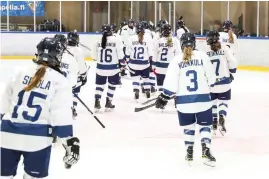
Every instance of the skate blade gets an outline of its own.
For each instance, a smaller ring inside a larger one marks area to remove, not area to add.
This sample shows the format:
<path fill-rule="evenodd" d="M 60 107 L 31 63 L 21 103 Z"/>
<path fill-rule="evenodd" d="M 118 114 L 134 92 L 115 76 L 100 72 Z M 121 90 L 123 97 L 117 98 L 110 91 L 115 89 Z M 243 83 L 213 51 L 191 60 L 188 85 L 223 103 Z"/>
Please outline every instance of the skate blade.
<path fill-rule="evenodd" d="M 100 109 L 96 108 L 95 109 L 95 113 L 99 113 L 100 111 Z"/>
<path fill-rule="evenodd" d="M 105 112 L 112 112 L 113 110 L 113 108 L 105 108 Z"/>
<path fill-rule="evenodd" d="M 189 167 L 192 167 L 193 165 L 193 160 L 186 160 L 187 163 Z"/>
<path fill-rule="evenodd" d="M 204 163 L 203 161 L 204 165 L 212 167 L 215 167 L 216 166 L 216 162 L 212 161 L 204 161 Z M 207 159 L 206 158 L 206 160 L 207 160 Z"/>
<path fill-rule="evenodd" d="M 221 128 L 219 128 L 219 132 L 220 132 L 222 136 L 225 136 L 226 132 L 227 131 L 225 131 Z"/>

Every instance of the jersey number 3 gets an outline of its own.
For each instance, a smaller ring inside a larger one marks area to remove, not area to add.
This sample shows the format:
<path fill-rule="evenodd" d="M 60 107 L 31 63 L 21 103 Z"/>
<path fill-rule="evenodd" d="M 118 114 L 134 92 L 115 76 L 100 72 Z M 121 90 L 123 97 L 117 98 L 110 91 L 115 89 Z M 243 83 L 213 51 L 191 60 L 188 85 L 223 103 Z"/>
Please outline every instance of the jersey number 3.
<path fill-rule="evenodd" d="M 29 98 L 27 102 L 27 107 L 32 109 L 35 108 L 36 110 L 35 114 L 34 116 L 30 116 L 28 113 L 28 111 L 23 111 L 22 113 L 22 117 L 26 120 L 34 122 L 38 120 L 42 111 L 42 107 L 39 105 L 34 105 L 33 102 L 35 98 L 38 98 L 46 100 L 47 97 L 48 96 L 37 92 L 31 91 L 30 94 Z M 18 97 L 19 98 L 18 101 L 17 105 L 15 106 L 12 114 L 12 118 L 16 119 L 17 117 L 18 119 L 18 109 L 22 104 L 25 91 L 26 90 L 23 90 L 19 92 Z"/>
<path fill-rule="evenodd" d="M 193 87 L 189 86 L 187 86 L 187 90 L 190 92 L 193 92 L 197 90 L 198 88 L 197 76 L 197 72 L 193 70 L 190 70 L 186 72 L 186 76 L 188 76 L 188 78 L 191 74 L 192 77 L 190 81 L 193 83 Z"/>

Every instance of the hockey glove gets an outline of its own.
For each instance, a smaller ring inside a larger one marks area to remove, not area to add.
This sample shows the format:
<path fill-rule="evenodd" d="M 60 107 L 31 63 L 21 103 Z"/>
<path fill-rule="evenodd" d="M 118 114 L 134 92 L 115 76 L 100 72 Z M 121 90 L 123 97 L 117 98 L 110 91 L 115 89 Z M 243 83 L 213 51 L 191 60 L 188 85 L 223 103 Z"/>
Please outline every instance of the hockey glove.
<path fill-rule="evenodd" d="M 161 109 L 165 107 L 167 104 L 168 100 L 170 100 L 170 97 L 165 95 L 162 93 L 158 96 L 158 97 L 156 101 L 156 106 L 155 104 L 156 108 L 161 108 Z"/>
<path fill-rule="evenodd" d="M 78 83 L 81 82 L 81 86 L 84 86 L 87 82 L 87 73 L 83 73 L 85 74 L 81 74 L 78 78 L 80 79 L 78 79 Z"/>
<path fill-rule="evenodd" d="M 80 157 L 80 148 L 79 139 L 76 137 L 72 137 L 68 139 L 67 139 L 65 144 L 63 144 L 64 149 L 65 147 L 66 153 L 63 159 L 63 160 L 65 164 L 70 166 L 70 167 L 78 162 L 78 161 Z"/>

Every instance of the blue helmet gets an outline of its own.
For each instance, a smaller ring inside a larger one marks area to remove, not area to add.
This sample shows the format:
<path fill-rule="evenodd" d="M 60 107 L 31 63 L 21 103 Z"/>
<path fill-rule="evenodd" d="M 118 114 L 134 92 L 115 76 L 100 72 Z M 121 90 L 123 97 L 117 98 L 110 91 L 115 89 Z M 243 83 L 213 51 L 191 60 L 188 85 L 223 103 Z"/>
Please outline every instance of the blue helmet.
<path fill-rule="evenodd" d="M 37 48 L 37 59 L 34 61 L 39 64 L 44 63 L 46 63 L 49 67 L 54 68 L 58 68 L 60 67 L 60 63 L 64 49 L 64 48 L 59 39 L 55 38 L 46 37 L 40 41 L 36 48 Z"/>
<path fill-rule="evenodd" d="M 226 30 L 230 30 L 230 29 L 233 25 L 233 23 L 229 20 L 227 20 L 223 22 L 222 28 L 225 30 L 226 28 Z"/>
<path fill-rule="evenodd" d="M 194 49 L 196 46 L 196 39 L 194 35 L 194 34 L 188 32 L 186 33 L 185 33 L 181 36 L 180 41 L 182 51 L 185 47 L 192 47 Z"/>
<path fill-rule="evenodd" d="M 136 33 L 139 34 L 140 32 L 145 33 L 144 28 L 142 24 L 143 23 L 138 23 L 135 29 L 136 29 Z"/>
<path fill-rule="evenodd" d="M 207 44 L 210 45 L 214 44 L 218 42 L 219 42 L 219 37 L 220 35 L 218 31 L 216 30 L 212 30 L 208 32 L 206 39 Z"/>
<path fill-rule="evenodd" d="M 112 30 L 111 25 L 107 24 L 103 24 L 105 25 L 102 25 L 101 31 L 105 34 L 110 35 L 112 34 Z"/>
<path fill-rule="evenodd" d="M 76 30 L 72 31 L 67 34 L 67 44 L 71 46 L 77 46 L 79 43 L 79 36 Z"/>
<path fill-rule="evenodd" d="M 163 24 L 161 27 L 161 35 L 165 37 L 168 37 L 171 33 L 171 25 L 167 24 Z"/>
<path fill-rule="evenodd" d="M 149 29 L 150 27 L 150 26 L 149 22 L 145 21 L 143 21 L 139 22 L 143 25 L 144 29 Z"/>
<path fill-rule="evenodd" d="M 67 39 L 65 35 L 61 34 L 57 34 L 53 37 L 59 40 L 62 44 L 63 45 L 65 46 L 67 42 Z"/>
<path fill-rule="evenodd" d="M 117 31 L 117 25 L 114 23 L 112 23 L 111 26 L 112 32 L 116 33 Z"/>

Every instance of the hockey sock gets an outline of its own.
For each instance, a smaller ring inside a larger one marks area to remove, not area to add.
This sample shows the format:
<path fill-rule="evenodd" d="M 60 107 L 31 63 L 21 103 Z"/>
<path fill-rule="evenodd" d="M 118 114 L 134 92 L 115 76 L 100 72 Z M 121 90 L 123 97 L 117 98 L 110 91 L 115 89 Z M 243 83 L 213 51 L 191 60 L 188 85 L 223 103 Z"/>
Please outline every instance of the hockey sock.
<path fill-rule="evenodd" d="M 225 118 L 227 115 L 228 104 L 229 100 L 219 100 L 219 116 L 223 116 Z"/>
<path fill-rule="evenodd" d="M 102 94 L 104 90 L 105 85 L 96 85 L 95 95 L 95 99 L 101 99 L 102 95 Z"/>
<path fill-rule="evenodd" d="M 140 91 L 140 77 L 136 76 L 134 77 L 132 77 L 133 83 L 132 82 L 133 86 L 134 91 L 136 89 Z"/>
<path fill-rule="evenodd" d="M 199 125 L 199 130 L 201 138 L 201 143 L 205 143 L 206 145 L 206 147 L 210 148 L 211 144 L 212 133 L 211 132 L 211 125 Z"/>
<path fill-rule="evenodd" d="M 116 86 L 111 84 L 108 84 L 108 86 L 107 97 L 110 99 L 108 100 L 112 100 L 116 89 Z"/>
<path fill-rule="evenodd" d="M 156 86 L 156 78 L 154 72 L 151 72 L 150 75 L 149 79 L 150 81 L 150 85 L 154 87 Z"/>
<path fill-rule="evenodd" d="M 186 150 L 189 146 L 193 146 L 194 145 L 195 137 L 195 124 L 191 124 L 191 125 L 184 126 L 184 140 L 186 148 Z"/>
<path fill-rule="evenodd" d="M 217 100 L 213 100 L 212 103 L 213 103 L 212 110 L 213 116 L 213 120 L 217 120 L 218 116 L 217 111 L 218 113 L 217 103 L 218 101 Z"/>
<path fill-rule="evenodd" d="M 142 78 L 143 84 L 144 89 L 147 90 L 151 88 L 150 81 L 150 79 L 148 78 Z"/>

